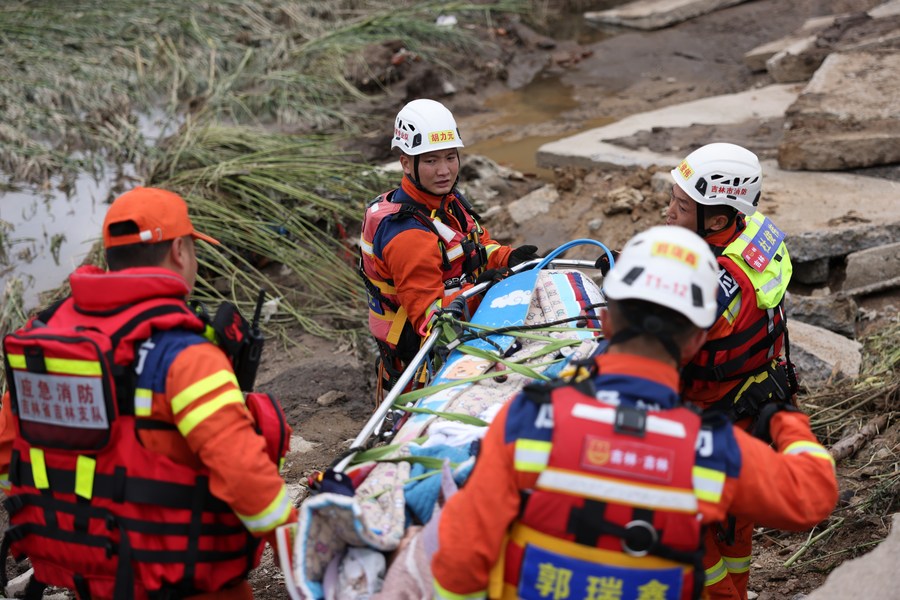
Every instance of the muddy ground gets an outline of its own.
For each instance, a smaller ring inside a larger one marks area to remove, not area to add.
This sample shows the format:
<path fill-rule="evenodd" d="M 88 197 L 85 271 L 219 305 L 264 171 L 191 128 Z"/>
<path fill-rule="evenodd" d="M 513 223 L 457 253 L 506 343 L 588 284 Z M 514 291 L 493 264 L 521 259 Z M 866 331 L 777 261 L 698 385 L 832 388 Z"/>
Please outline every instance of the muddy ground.
<path fill-rule="evenodd" d="M 561 24 L 541 32 L 508 22 L 480 33 L 496 41 L 496 49 L 469 56 L 443 57 L 458 71 L 447 79 L 424 60 L 392 65 L 390 52 L 384 52 L 388 97 L 356 107 L 360 112 L 384 114 L 384 129 L 364 137 L 362 147 L 370 160 L 388 159 L 390 121 L 405 101 L 424 96 L 443 100 L 457 115 L 461 134 L 468 147 L 499 138 L 513 151 L 520 145 L 519 157 L 533 152 L 533 140 L 562 136 L 636 113 L 713 95 L 735 92 L 770 83 L 767 74 L 751 73 L 741 59 L 746 51 L 797 29 L 808 17 L 866 9 L 879 3 L 874 0 L 756 0 L 656 32 L 571 30 L 548 43 L 568 20 L 550 12 L 547 22 Z M 373 358 L 365 343 L 353 348 L 341 341 L 303 336 L 290 345 L 268 343 L 256 387 L 281 399 L 295 433 L 299 436 L 284 470 L 289 483 L 303 482 L 315 470 L 325 468 L 346 449 L 374 409 Z M 547 215 L 518 227 L 505 210 L 493 211 L 485 222 L 496 238 L 515 245 L 528 241 L 545 250 L 575 238 L 592 237 L 618 249 L 632 234 L 660 222 L 668 195 L 649 188 L 652 169 L 620 169 L 605 171 L 559 170 L 554 173 L 520 167 L 525 177 L 505 181 L 488 204 L 501 207 L 549 181 L 555 184 L 562 195 Z M 879 517 L 857 516 L 838 533 L 816 544 L 816 552 L 800 557 L 792 569 L 782 564 L 803 546 L 809 535 L 758 530 L 750 586 L 762 600 L 791 599 L 818 587 L 836 564 L 868 550 L 886 534 L 887 523 Z M 840 466 L 843 511 L 866 502 L 885 504 L 870 506 L 864 514 L 885 514 L 888 509 L 896 510 L 896 492 L 877 487 L 900 441 L 900 427 L 895 422 L 877 442 Z M 783 123 L 774 120 L 747 131 L 697 126 L 687 132 L 654 131 L 631 143 L 684 154 L 714 138 L 740 141 L 766 158 L 774 156 Z M 508 107 L 530 105 L 520 92 L 537 78 L 556 82 L 571 100 L 556 118 L 524 123 Z M 272 600 L 288 597 L 268 550 L 263 565 L 251 575 L 257 599 Z M 646 199 L 632 212 L 607 215 L 596 199 L 621 186 L 640 189 Z M 599 10 L 616 2 L 568 2 L 581 10 Z M 457 90 L 454 95 L 444 95 L 445 79 Z M 896 299 L 883 297 L 871 301 L 883 305 Z M 506 101 L 514 93 L 518 104 Z"/>
<path fill-rule="evenodd" d="M 657 32 L 582 31 L 577 39 L 556 39 L 553 49 L 541 33 L 507 22 L 484 34 L 493 37 L 500 49 L 496 53 L 471 58 L 450 81 L 458 91 L 452 97 L 441 94 L 442 81 L 430 65 L 415 62 L 391 85 L 388 99 L 359 109 L 385 113 L 385 128 L 401 103 L 419 96 L 438 97 L 455 111 L 466 146 L 500 138 L 513 149 L 520 143 L 524 152 L 532 152 L 529 140 L 563 135 L 636 113 L 703 97 L 734 92 L 770 83 L 766 74 L 751 73 L 741 61 L 744 53 L 760 44 L 789 33 L 813 16 L 868 9 L 878 2 L 841 0 L 753 1 Z M 326 468 L 354 438 L 373 409 L 372 357 L 364 348 L 349 349 L 329 340 L 306 338 L 297 348 L 268 348 L 259 381 L 262 388 L 281 398 L 296 432 L 305 440 L 288 462 L 286 474 L 288 481 L 303 481 L 313 470 Z M 649 190 L 652 169 L 619 169 L 607 171 L 561 170 L 551 173 L 522 168 L 525 178 L 506 181 L 489 205 L 502 206 L 549 181 L 555 184 L 561 196 L 546 216 L 517 227 L 505 210 L 493 211 L 486 223 L 497 238 L 513 245 L 528 241 L 546 250 L 572 238 L 594 237 L 617 249 L 634 233 L 660 222 L 668 193 Z M 900 439 L 900 428 L 894 423 L 880 439 L 840 466 L 843 512 L 869 502 L 865 511 L 816 545 L 816 551 L 800 555 L 790 569 L 782 565 L 804 545 L 809 536 L 761 529 L 757 532 L 750 587 L 762 600 L 798 598 L 821 585 L 828 572 L 844 560 L 867 551 L 887 533 L 887 522 L 876 515 L 897 509 L 895 494 L 878 486 Z M 660 151 L 687 152 L 711 139 L 737 139 L 765 158 L 774 157 L 783 124 L 778 119 L 747 130 L 696 127 L 686 132 L 655 131 L 630 142 Z M 554 120 L 525 123 L 504 109 L 510 95 L 537 79 L 548 78 L 559 83 L 574 101 Z M 640 189 L 646 198 L 634 212 L 606 215 L 596 199 L 621 186 Z M 258 599 L 285 598 L 277 572 L 266 562 L 252 578 Z M 373 131 L 366 149 L 371 160 L 388 159 L 388 136 Z M 897 301 L 891 296 L 869 300 L 876 307 Z M 581 3 L 584 10 L 599 8 Z"/>

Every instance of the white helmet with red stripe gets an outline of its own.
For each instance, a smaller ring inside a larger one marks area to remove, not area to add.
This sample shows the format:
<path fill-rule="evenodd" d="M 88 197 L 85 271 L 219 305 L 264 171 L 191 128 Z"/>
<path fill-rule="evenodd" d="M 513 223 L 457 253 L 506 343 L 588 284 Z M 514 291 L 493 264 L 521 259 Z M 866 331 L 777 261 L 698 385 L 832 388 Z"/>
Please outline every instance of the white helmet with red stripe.
<path fill-rule="evenodd" d="M 676 184 L 695 201 L 702 205 L 728 205 L 746 215 L 751 215 L 756 212 L 761 192 L 762 170 L 757 156 L 752 152 L 740 146 L 729 143 L 712 143 L 701 147 L 688 155 L 671 173 Z"/>
<path fill-rule="evenodd" d="M 636 235 L 627 242 L 614 265 L 604 279 L 603 294 L 613 300 L 640 300 L 660 305 L 681 314 L 698 327 L 706 328 L 712 325 L 716 317 L 719 266 L 707 243 L 695 233 L 685 228 L 668 226 L 656 226 Z"/>
<path fill-rule="evenodd" d="M 429 99 L 418 99 L 410 102 L 401 109 L 396 118 L 391 148 L 398 148 L 406 154 L 413 156 L 439 150 L 464 147 L 458 131 L 456 122 L 451 112 L 442 103 Z"/>

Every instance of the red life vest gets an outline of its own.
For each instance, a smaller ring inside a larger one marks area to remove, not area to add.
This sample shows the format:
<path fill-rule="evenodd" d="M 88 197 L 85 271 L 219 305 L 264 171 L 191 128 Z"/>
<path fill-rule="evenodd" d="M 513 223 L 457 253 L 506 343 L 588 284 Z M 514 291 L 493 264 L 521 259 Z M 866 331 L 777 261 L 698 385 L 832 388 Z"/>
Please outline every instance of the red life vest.
<path fill-rule="evenodd" d="M 361 254 L 360 271 L 368 292 L 369 318 L 369 330 L 377 340 L 388 343 L 392 348 L 397 346 L 407 322 L 406 312 L 400 304 L 393 280 L 381 276 L 375 266 L 374 240 L 379 227 L 386 219 L 413 219 L 434 233 L 442 252 L 443 262 L 441 266 L 443 273 L 445 297 L 458 292 L 467 281 L 474 279 L 487 262 L 486 250 L 479 242 L 478 237 L 482 230 L 475 219 L 462 201 L 455 202 L 464 208 L 454 211 L 464 226 L 464 232 L 452 229 L 430 214 L 420 204 L 413 202 L 395 202 L 391 200 L 401 190 L 395 190 L 381 195 L 369 205 L 364 215 L 360 243 Z"/>
<path fill-rule="evenodd" d="M 754 391 L 767 397 L 776 391 L 771 389 L 775 381 L 787 375 L 779 372 L 775 361 L 781 355 L 785 339 L 786 326 L 783 305 L 783 291 L 787 286 L 792 270 L 789 254 L 783 240 L 777 239 L 777 244 L 768 247 L 775 260 L 769 261 L 764 272 L 755 271 L 744 257 L 749 249 L 755 249 L 757 239 L 771 230 L 781 233 L 768 219 L 757 213 L 749 218 L 749 224 L 737 230 L 734 238 L 721 251 L 718 261 L 723 270 L 719 280 L 722 292 L 731 302 L 720 318 L 727 318 L 733 326 L 733 333 L 720 339 L 708 340 L 682 372 L 687 397 L 694 397 L 692 392 L 719 386 L 721 382 L 746 381 L 758 378 L 758 383 L 751 382 L 736 386 L 714 405 L 718 408 L 735 410 L 736 417 L 753 416 L 757 410 L 756 401 L 751 401 L 752 393 L 747 396 L 748 404 L 731 407 L 747 392 L 746 387 L 752 384 L 764 388 Z"/>
<path fill-rule="evenodd" d="M 5 504 L 11 517 L 2 552 L 31 559 L 37 582 L 76 590 L 82 598 L 174 598 L 202 592 L 216 592 L 243 578 L 257 565 L 263 548 L 226 504 L 209 494 L 208 471 L 192 469 L 146 448 L 138 441 L 134 411 L 134 349 L 154 332 L 176 329 L 202 332 L 205 325 L 180 298 L 162 296 L 92 314 L 82 311 L 71 298 L 4 340 L 5 359 L 16 431 L 10 468 L 11 491 Z M 146 286 L 164 285 L 149 277 Z"/>
<path fill-rule="evenodd" d="M 545 598 L 565 589 L 574 597 L 599 597 L 601 591 L 622 599 L 643 597 L 642 593 L 669 600 L 698 597 L 703 588 L 702 539 L 697 498 L 694 489 L 695 447 L 701 423 L 698 415 L 683 407 L 654 412 L 607 404 L 568 386 L 551 391 L 553 432 L 547 465 L 542 471 L 518 521 L 512 526 L 505 552 L 504 598 L 512 595 L 526 599 Z"/>

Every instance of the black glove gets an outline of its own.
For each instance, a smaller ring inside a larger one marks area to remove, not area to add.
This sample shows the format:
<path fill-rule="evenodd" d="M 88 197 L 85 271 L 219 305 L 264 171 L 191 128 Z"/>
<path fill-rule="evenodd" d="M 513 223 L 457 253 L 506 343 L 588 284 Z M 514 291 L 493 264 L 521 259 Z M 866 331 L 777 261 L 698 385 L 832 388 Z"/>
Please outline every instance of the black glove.
<path fill-rule="evenodd" d="M 604 278 L 609 271 L 611 267 L 609 257 L 606 253 L 602 253 L 595 263 L 595 268 L 599 269 Z M 612 250 L 610 250 L 614 261 L 617 261 L 619 257 L 619 252 Z"/>
<path fill-rule="evenodd" d="M 458 296 L 446 307 L 441 310 L 441 314 L 447 314 L 456 319 L 461 320 L 467 309 L 467 304 L 465 298 Z"/>
<path fill-rule="evenodd" d="M 507 267 L 502 267 L 495 269 L 486 269 L 478 276 L 475 282 L 476 285 L 487 282 L 497 282 L 509 276 L 513 272 Z"/>
<path fill-rule="evenodd" d="M 511 268 L 528 261 L 540 258 L 536 253 L 537 251 L 537 247 L 532 245 L 524 245 L 515 249 L 509 254 L 507 266 Z"/>
<path fill-rule="evenodd" d="M 768 402 L 761 409 L 752 430 L 752 435 L 757 438 L 771 445 L 772 441 L 770 431 L 770 422 L 774 414 L 781 411 L 798 412 L 803 412 L 798 408 L 792 404 L 777 402 Z"/>

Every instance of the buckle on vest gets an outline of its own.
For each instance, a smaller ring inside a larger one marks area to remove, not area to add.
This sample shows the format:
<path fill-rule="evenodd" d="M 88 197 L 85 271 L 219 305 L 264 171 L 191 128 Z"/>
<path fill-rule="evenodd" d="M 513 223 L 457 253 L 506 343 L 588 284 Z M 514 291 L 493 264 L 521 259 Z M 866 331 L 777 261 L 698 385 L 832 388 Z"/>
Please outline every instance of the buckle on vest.
<path fill-rule="evenodd" d="M 629 555 L 635 557 L 642 557 L 647 555 L 651 549 L 657 545 L 658 541 L 658 534 L 655 528 L 649 522 L 638 520 L 634 520 L 625 525 L 625 533 L 621 541 L 621 545 L 624 552 Z"/>
<path fill-rule="evenodd" d="M 614 430 L 616 433 L 628 435 L 636 437 L 643 437 L 646 429 L 646 411 L 634 407 L 621 405 L 616 408 L 614 426 Z"/>

